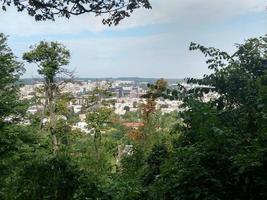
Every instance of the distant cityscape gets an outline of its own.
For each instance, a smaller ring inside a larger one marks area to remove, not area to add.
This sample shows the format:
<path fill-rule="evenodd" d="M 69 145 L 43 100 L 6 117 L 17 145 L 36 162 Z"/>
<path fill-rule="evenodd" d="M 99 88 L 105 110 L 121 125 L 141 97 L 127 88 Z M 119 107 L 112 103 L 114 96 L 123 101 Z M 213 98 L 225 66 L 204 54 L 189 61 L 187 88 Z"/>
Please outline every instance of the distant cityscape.
<path fill-rule="evenodd" d="M 133 77 L 119 77 L 115 78 L 109 77 L 97 78 L 93 78 L 87 77 L 89 78 L 75 78 L 75 80 L 83 82 L 93 82 L 102 81 L 104 80 L 112 82 L 117 81 L 132 81 L 136 83 L 153 83 L 159 79 L 161 78 L 151 78 Z M 21 79 L 20 79 L 23 84 L 27 85 L 31 85 L 35 84 L 39 82 L 42 82 L 42 78 L 23 78 Z M 182 78 L 180 79 L 165 79 L 170 85 L 179 83 L 184 82 L 184 79 Z"/>
<path fill-rule="evenodd" d="M 79 116 L 80 121 L 74 127 L 79 129 L 85 132 L 90 132 L 85 121 L 85 114 L 82 109 L 86 102 L 89 96 L 97 89 L 105 90 L 111 94 L 113 94 L 109 97 L 104 97 L 103 96 L 104 100 L 113 102 L 110 106 L 114 111 L 114 113 L 120 116 L 124 115 L 128 112 L 137 112 L 140 105 L 145 103 L 146 100 L 142 96 L 147 93 L 148 89 L 147 85 L 155 82 L 158 79 L 132 78 L 109 78 L 101 79 L 85 78 L 81 78 L 71 82 L 68 82 L 61 87 L 61 94 L 67 93 L 72 95 L 75 100 L 71 101 L 68 108 L 73 112 Z M 41 94 L 39 89 L 43 87 L 43 83 L 42 79 L 22 79 L 23 86 L 20 89 L 21 98 L 28 100 L 34 99 L 37 95 L 43 99 Z M 156 102 L 156 109 L 161 110 L 162 114 L 168 113 L 179 110 L 179 105 L 182 103 L 178 101 L 173 101 L 165 99 L 157 99 Z M 38 104 L 33 105 L 26 111 L 30 114 L 34 114 L 43 110 L 44 101 Z M 176 87 L 178 82 L 182 82 L 182 80 L 167 80 L 170 87 Z M 43 119 L 44 124 L 48 119 Z M 61 116 L 61 118 L 65 119 L 65 116 Z"/>
<path fill-rule="evenodd" d="M 87 100 L 94 90 L 99 89 L 104 90 L 112 94 L 110 97 L 104 97 L 101 100 L 109 101 L 114 103 L 109 105 L 114 111 L 115 114 L 122 116 L 129 112 L 138 112 L 140 105 L 145 104 L 147 100 L 143 97 L 148 91 L 148 84 L 154 83 L 157 79 L 132 78 L 100 79 L 82 78 L 84 79 L 76 79 L 75 81 L 64 83 L 59 91 L 63 94 L 70 94 L 73 96 L 74 100 L 69 103 L 68 109 L 78 115 L 80 120 L 74 127 L 79 129 L 85 132 L 89 132 L 87 125 L 85 122 L 85 114 L 83 111 L 83 106 L 85 106 Z M 34 99 L 37 96 L 42 97 L 39 99 L 44 99 L 40 93 L 40 88 L 44 87 L 41 79 L 22 79 L 23 85 L 20 89 L 21 98 L 28 100 Z M 181 111 L 181 106 L 182 102 L 178 100 L 172 100 L 161 98 L 155 99 L 156 105 L 156 109 L 158 110 L 163 114 L 169 113 L 177 111 L 177 112 Z M 30 114 L 34 114 L 44 109 L 44 101 L 40 103 L 32 106 L 26 111 Z M 166 79 L 169 87 L 173 89 L 177 87 L 178 83 L 186 85 L 184 81 L 180 79 Z M 210 93 L 205 96 L 206 101 L 214 97 L 214 94 Z M 43 119 L 45 124 L 47 119 Z M 60 117 L 64 119 L 65 115 Z"/>

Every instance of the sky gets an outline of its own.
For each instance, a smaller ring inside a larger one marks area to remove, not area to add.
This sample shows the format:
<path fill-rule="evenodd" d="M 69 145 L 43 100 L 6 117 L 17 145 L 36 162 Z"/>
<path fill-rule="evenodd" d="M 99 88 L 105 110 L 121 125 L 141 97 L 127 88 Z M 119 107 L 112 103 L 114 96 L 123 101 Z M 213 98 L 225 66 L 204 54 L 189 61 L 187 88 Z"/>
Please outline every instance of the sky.
<path fill-rule="evenodd" d="M 17 13 L 14 8 L 8 8 L 7 12 L 0 11 L 0 31 L 9 36 L 8 43 L 16 55 L 20 60 L 23 53 L 29 50 L 29 46 L 37 44 L 40 40 L 51 41 L 57 41 L 65 45 L 71 51 L 71 61 L 67 68 L 74 71 L 76 77 L 92 77 L 96 78 L 111 77 L 135 77 L 158 78 L 171 78 L 200 77 L 209 72 L 203 55 L 195 51 L 189 51 L 190 42 L 195 42 L 207 46 L 216 47 L 228 52 L 234 52 L 236 43 L 243 43 L 247 38 L 263 36 L 267 33 L 267 0 L 151 0 L 152 10 L 142 9 L 134 11 L 130 18 L 125 19 L 117 26 L 109 27 L 101 24 L 102 17 L 96 17 L 92 14 L 86 14 L 79 16 L 75 16 L 69 19 L 59 18 L 55 21 L 37 22 L 25 13 Z M 26 72 L 22 78 L 29 78 L 38 77 L 36 66 L 25 63 Z"/>

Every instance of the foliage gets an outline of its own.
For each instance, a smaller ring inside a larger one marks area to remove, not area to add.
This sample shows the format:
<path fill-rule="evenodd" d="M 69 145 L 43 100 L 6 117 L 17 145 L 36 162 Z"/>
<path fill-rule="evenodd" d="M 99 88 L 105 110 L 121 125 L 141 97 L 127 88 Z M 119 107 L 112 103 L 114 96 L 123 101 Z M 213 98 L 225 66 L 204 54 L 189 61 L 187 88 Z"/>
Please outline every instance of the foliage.
<path fill-rule="evenodd" d="M 140 114 L 139 112 L 135 112 L 129 111 L 130 112 L 126 112 L 122 117 L 122 119 L 128 122 L 136 122 L 140 120 Z"/>
<path fill-rule="evenodd" d="M 68 93 L 63 93 L 65 94 L 59 94 L 59 96 L 57 98 L 55 108 L 55 112 L 60 115 L 68 116 L 70 113 L 68 106 L 71 101 L 75 99 L 74 96 Z"/>
<path fill-rule="evenodd" d="M 15 174 L 17 162 L 22 159 L 27 157 L 27 153 L 31 151 L 36 144 L 36 140 L 31 131 L 26 129 L 23 127 L 18 126 L 17 122 L 24 116 L 24 112 L 27 106 L 23 102 L 19 100 L 19 93 L 18 95 L 19 88 L 18 81 L 20 76 L 23 72 L 23 65 L 17 61 L 15 56 L 7 45 L 7 37 L 0 33 L 0 89 L 1 87 L 0 93 L 1 97 L 0 102 L 0 180 L 1 178 L 0 187 L 0 198 L 3 199 L 8 198 L 10 190 L 11 191 L 10 187 L 12 182 L 12 178 Z M 10 124 L 5 120 L 10 116 L 12 124 Z"/>
<path fill-rule="evenodd" d="M 69 63 L 70 55 L 69 51 L 62 45 L 56 42 L 49 42 L 41 41 L 38 45 L 34 46 L 31 46 L 31 51 L 24 53 L 23 58 L 25 60 L 29 62 L 29 63 L 33 63 L 37 64 L 38 68 L 38 73 L 44 77 L 46 82 L 50 82 L 51 83 L 55 82 L 55 77 L 59 74 L 63 72 L 65 72 L 66 71 L 60 67 L 67 65 Z"/>
<path fill-rule="evenodd" d="M 89 94 L 85 108 L 88 127 L 94 129 L 94 136 L 70 129 L 77 117 L 66 108 L 72 97 L 67 94 L 60 94 L 56 89 L 56 77 L 64 65 L 68 63 L 69 52 L 57 43 L 42 43 L 29 53 L 24 54 L 24 58 L 30 62 L 37 62 L 40 74 L 44 76 L 47 85 L 54 84 L 54 88 L 49 88 L 50 113 L 54 113 L 53 132 L 60 146 L 55 153 L 50 141 L 51 129 L 40 129 L 38 124 L 41 120 L 40 113 L 32 117 L 31 126 L 5 123 L 3 119 L 14 114 L 21 122 L 25 117 L 16 109 L 22 105 L 18 98 L 18 88 L 16 83 L 22 68 L 6 44 L 6 38 L 1 34 L 0 47 L 0 65 L 3 72 L 0 76 L 0 84 L 5 90 L 1 91 L 5 101 L 0 100 L 1 109 L 0 116 L 0 199 L 102 199 L 138 199 L 229 200 L 252 200 L 267 199 L 267 136 L 266 132 L 267 90 L 267 37 L 249 39 L 243 44 L 237 45 L 237 50 L 232 56 L 215 48 L 209 48 L 192 43 L 189 49 L 200 50 L 208 58 L 207 63 L 212 72 L 201 79 L 188 79 L 187 82 L 191 87 L 178 86 L 180 90 L 171 91 L 166 82 L 162 79 L 153 84 L 147 96 L 147 103 L 141 106 L 141 113 L 128 112 L 124 117 L 114 116 L 107 97 L 111 97 L 106 90 L 97 89 Z M 183 100 L 183 112 L 162 115 L 156 108 L 155 100 L 160 97 Z M 144 127 L 137 129 L 127 129 L 122 122 L 127 121 L 135 122 L 140 120 L 144 121 Z M 123 148 L 127 145 L 133 148 L 129 153 Z M 214 98 L 206 99 L 206 94 L 213 94 Z M 67 120 L 61 119 L 57 115 L 66 115 Z M 9 108 L 6 104 L 14 106 Z"/>
<path fill-rule="evenodd" d="M 142 199 L 142 186 L 140 177 L 141 177 L 144 167 L 145 163 L 144 156 L 144 152 L 142 148 L 142 147 L 138 146 L 138 145 L 134 147 L 132 155 L 124 157 L 123 158 L 121 162 L 121 167 L 115 177 L 115 184 L 116 184 L 114 189 L 115 191 L 114 199 Z"/>
<path fill-rule="evenodd" d="M 104 1 L 100 0 L 80 0 L 76 1 L 68 0 L 61 1 L 49 0 L 38 0 L 26 2 L 25 1 L 9 0 L 1 0 L 0 3 L 2 3 L 2 10 L 7 10 L 6 6 L 11 6 L 12 4 L 18 8 L 16 9 L 20 12 L 26 10 L 30 16 L 34 16 L 36 21 L 45 20 L 55 20 L 55 17 L 62 17 L 69 18 L 74 15 L 79 15 L 87 13 L 93 13 L 97 16 L 103 14 L 109 14 L 109 16 L 103 19 L 103 23 L 109 25 L 113 24 L 117 25 L 120 21 L 126 17 L 129 17 L 132 12 L 136 9 L 143 7 L 148 9 L 152 8 L 148 0 L 108 0 Z"/>
<path fill-rule="evenodd" d="M 59 147 L 60 143 L 59 139 L 57 138 L 56 129 L 56 119 L 57 121 L 56 112 L 56 108 L 60 105 L 60 101 L 56 101 L 59 95 L 60 89 L 60 85 L 66 81 L 62 77 L 58 77 L 61 75 L 65 76 L 66 75 L 72 75 L 62 67 L 69 63 L 70 55 L 69 51 L 62 45 L 56 42 L 48 42 L 42 41 L 37 45 L 31 47 L 31 51 L 27 52 L 23 54 L 23 59 L 31 63 L 35 63 L 38 67 L 38 72 L 44 79 L 44 85 L 43 89 L 45 102 L 44 109 L 44 113 L 47 112 L 49 116 L 49 126 L 51 137 L 53 151 L 56 152 Z"/>
<path fill-rule="evenodd" d="M 148 94 L 143 95 L 144 98 L 150 98 L 155 99 L 159 97 L 166 97 L 166 92 L 168 88 L 168 83 L 167 81 L 163 79 L 160 79 L 156 81 L 155 84 L 149 84 L 147 85 L 149 89 L 150 90 L 146 93 Z"/>
<path fill-rule="evenodd" d="M 146 100 L 146 103 L 145 103 L 140 106 L 141 108 L 142 119 L 145 123 L 149 123 L 150 118 L 153 113 L 155 113 L 156 109 L 156 103 L 154 99 L 150 98 Z"/>
<path fill-rule="evenodd" d="M 190 89 L 183 88 L 177 96 L 183 98 L 185 111 L 181 115 L 183 122 L 176 131 L 180 133 L 179 139 L 174 140 L 174 149 L 169 155 L 167 161 L 160 167 L 161 171 L 160 177 L 153 184 L 150 195 L 155 199 L 251 199 L 265 199 L 267 194 L 266 191 L 267 184 L 266 179 L 266 148 L 263 141 L 266 141 L 266 117 L 264 113 L 266 106 L 265 96 L 266 88 L 266 82 L 265 84 L 267 58 L 266 53 L 267 41 L 266 37 L 248 39 L 245 44 L 237 45 L 237 51 L 231 56 L 226 53 L 214 48 L 207 48 L 193 43 L 189 49 L 195 50 L 197 49 L 203 52 L 205 56 L 209 57 L 208 61 L 209 67 L 214 72 L 209 75 L 205 75 L 203 79 L 188 79 L 188 83 L 193 83 L 198 85 Z M 211 92 L 219 97 L 206 102 L 203 98 L 203 94 Z"/>
<path fill-rule="evenodd" d="M 97 157 L 99 158 L 99 150 L 101 145 L 102 137 L 102 132 L 106 130 L 111 122 L 111 110 L 107 108 L 103 107 L 100 108 L 96 110 L 93 110 L 89 111 L 86 116 L 86 121 L 89 127 L 93 129 L 94 129 L 94 138 L 95 152 Z"/>
<path fill-rule="evenodd" d="M 96 110 L 89 111 L 86 116 L 86 119 L 89 127 L 95 129 L 96 132 L 99 132 L 105 130 L 111 122 L 111 109 L 103 107 L 100 108 Z"/>
<path fill-rule="evenodd" d="M 24 108 L 22 103 L 19 99 L 18 93 L 19 89 L 18 81 L 20 76 L 23 72 L 24 71 L 23 64 L 17 61 L 15 56 L 11 50 L 7 45 L 7 38 L 4 34 L 0 33 L 0 72 L 1 70 L 0 77 L 0 89 L 1 87 L 0 94 L 1 98 L 0 99 L 0 123 L 2 123 L 5 118 L 11 116 L 9 115 L 13 115 L 17 116 L 20 115 Z"/>
<path fill-rule="evenodd" d="M 46 141 L 43 137 L 34 135 L 36 134 L 31 127 L 25 127 L 17 125 L 2 125 L 0 128 L 1 132 L 0 139 L 0 180 L 1 178 L 0 187 L 0 199 L 14 199 L 14 195 L 16 195 L 14 185 L 15 187 L 18 172 L 20 171 L 25 163 L 31 161 L 34 157 L 33 152 L 37 151 L 39 152 L 43 151 L 43 147 L 47 147 Z"/>

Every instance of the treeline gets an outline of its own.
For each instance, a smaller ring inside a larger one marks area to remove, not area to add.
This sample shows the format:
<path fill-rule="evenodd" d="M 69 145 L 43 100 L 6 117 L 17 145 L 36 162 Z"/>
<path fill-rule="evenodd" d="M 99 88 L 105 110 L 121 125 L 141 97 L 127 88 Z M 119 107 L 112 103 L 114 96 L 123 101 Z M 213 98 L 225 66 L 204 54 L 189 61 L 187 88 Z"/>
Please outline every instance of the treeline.
<path fill-rule="evenodd" d="M 65 47 L 58 43 L 42 42 L 23 55 L 24 60 L 36 64 L 39 74 L 43 76 L 44 86 L 39 90 L 40 95 L 29 101 L 20 100 L 18 81 L 24 71 L 23 64 L 19 63 L 7 44 L 7 38 L 1 33 L 0 38 L 0 152 L 0 199 L 23 199 L 27 200 L 46 199 L 82 199 L 116 199 L 120 200 L 147 199 L 173 199 L 190 200 L 194 199 L 243 200 L 263 200 L 267 198 L 267 37 L 254 38 L 247 40 L 244 44 L 236 45 L 236 51 L 232 56 L 215 48 L 208 48 L 194 43 L 190 44 L 190 50 L 199 50 L 208 58 L 207 63 L 211 73 L 200 79 L 187 79 L 187 82 L 199 86 L 190 88 L 179 85 L 179 90 L 171 90 L 164 80 L 159 80 L 153 85 L 149 85 L 150 89 L 146 97 L 147 103 L 139 106 L 139 113 L 127 113 L 123 119 L 115 115 L 109 106 L 109 102 L 100 100 L 106 96 L 111 96 L 105 90 L 97 90 L 88 96 L 88 102 L 83 109 L 86 116 L 86 121 L 94 130 L 88 135 L 70 127 L 77 122 L 77 116 L 66 107 L 73 97 L 60 92 L 61 85 L 71 73 L 62 68 L 69 63 L 70 53 Z M 183 101 L 183 112 L 161 115 L 155 108 L 156 98 L 178 99 Z M 25 112 L 30 105 L 39 103 L 45 104 L 43 111 L 30 116 Z M 130 129 L 122 125 L 123 120 L 138 121 L 143 125 L 136 129 Z M 216 94 L 216 98 L 206 101 L 203 97 L 208 93 Z M 30 125 L 22 125 L 26 119 L 30 121 Z M 43 123 L 44 117 L 48 119 L 48 123 Z M 63 120 L 57 116 L 63 116 L 68 120 Z"/>

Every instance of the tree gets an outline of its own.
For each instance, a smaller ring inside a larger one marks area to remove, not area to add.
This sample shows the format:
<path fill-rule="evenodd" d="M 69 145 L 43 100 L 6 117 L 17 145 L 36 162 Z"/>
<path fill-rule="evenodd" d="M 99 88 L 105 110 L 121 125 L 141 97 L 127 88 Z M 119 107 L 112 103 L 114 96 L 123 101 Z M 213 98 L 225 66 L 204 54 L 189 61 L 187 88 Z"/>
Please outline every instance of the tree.
<path fill-rule="evenodd" d="M 146 161 L 147 163 L 146 167 L 143 174 L 143 185 L 145 188 L 145 193 L 143 194 L 150 194 L 149 187 L 151 185 L 160 177 L 161 172 L 161 167 L 163 164 L 166 159 L 167 161 L 168 154 L 168 150 L 165 144 L 161 144 L 159 145 L 155 145 L 151 151 L 151 152 Z M 152 197 L 146 197 L 146 199 L 155 199 Z"/>
<path fill-rule="evenodd" d="M 168 85 L 167 81 L 163 79 L 158 79 L 160 80 L 157 80 L 155 84 L 155 88 L 157 91 L 158 92 L 162 92 L 166 90 Z"/>
<path fill-rule="evenodd" d="M 150 98 L 146 100 L 146 103 L 142 104 L 141 107 L 141 111 L 142 119 L 145 124 L 148 124 L 150 122 L 151 116 L 152 115 L 155 113 L 156 109 L 156 103 L 154 99 L 152 98 Z"/>
<path fill-rule="evenodd" d="M 156 81 L 155 84 L 148 84 L 149 91 L 142 97 L 146 98 L 146 103 L 142 104 L 141 103 L 140 109 L 141 107 L 141 116 L 142 120 L 144 123 L 144 127 L 142 127 L 143 136 L 144 140 L 148 140 L 148 137 L 155 133 L 156 129 L 155 130 L 156 124 L 155 125 L 156 111 L 156 99 L 164 95 L 168 85 L 167 81 L 163 79 L 160 79 Z"/>
<path fill-rule="evenodd" d="M 86 116 L 86 121 L 89 127 L 94 129 L 94 140 L 96 155 L 99 160 L 99 149 L 101 144 L 102 134 L 101 132 L 105 130 L 111 122 L 111 111 L 109 108 L 101 107 L 101 108 L 94 110 L 89 110 Z"/>
<path fill-rule="evenodd" d="M 159 168 L 161 172 L 159 177 L 153 184 L 150 195 L 155 199 L 231 199 L 235 200 L 244 199 L 254 200 L 267 198 L 266 190 L 267 186 L 266 160 L 267 150 L 265 143 L 267 139 L 266 130 L 266 102 L 267 44 L 267 38 L 264 37 L 248 39 L 244 44 L 237 45 L 237 50 L 232 56 L 215 48 L 207 48 L 201 45 L 192 43 L 190 49 L 193 50 L 200 50 L 208 59 L 209 68 L 214 71 L 210 74 L 205 76 L 201 79 L 188 79 L 188 83 L 194 83 L 198 86 L 190 89 L 183 88 L 177 96 L 183 98 L 185 109 L 181 115 L 183 122 L 176 131 L 181 135 L 174 142 L 174 151 L 169 153 L 168 158 Z M 208 92 L 214 92 L 218 97 L 207 102 L 202 99 L 203 95 Z"/>
<path fill-rule="evenodd" d="M 124 110 L 127 112 L 131 111 L 130 110 L 130 107 L 128 106 L 124 106 Z"/>
<path fill-rule="evenodd" d="M 192 43 L 190 47 L 191 50 L 199 50 L 205 54 L 203 55 L 210 57 L 207 61 L 210 69 L 214 71 L 211 75 L 207 75 L 202 79 L 199 80 L 195 79 L 189 79 L 188 83 L 195 83 L 199 85 L 204 85 L 207 87 L 201 87 L 188 91 L 188 93 L 201 97 L 205 93 L 210 91 L 215 92 L 219 95 L 219 98 L 212 101 L 212 103 L 217 109 L 222 111 L 223 115 L 232 116 L 236 117 L 236 121 L 232 121 L 237 125 L 236 127 L 242 134 L 247 133 L 254 135 L 265 127 L 265 123 L 259 123 L 264 117 L 263 113 L 266 109 L 266 96 L 262 94 L 266 91 L 266 75 L 267 63 L 266 59 L 267 37 L 262 37 L 258 38 L 254 38 L 247 40 L 245 44 L 239 44 L 235 46 L 239 49 L 232 55 L 231 55 L 214 48 L 208 48 Z M 231 126 L 234 124 L 228 124 Z"/>
<path fill-rule="evenodd" d="M 152 8 L 148 0 L 74 0 L 76 1 L 70 0 L 57 1 L 55 0 L 33 0 L 29 1 L 11 0 L 0 0 L 0 3 L 2 3 L 2 10 L 6 10 L 6 6 L 10 6 L 12 5 L 16 6 L 19 12 L 26 10 L 30 16 L 34 16 L 37 21 L 44 20 L 55 20 L 55 17 L 64 17 L 69 18 L 74 15 L 80 15 L 86 13 L 93 13 L 97 16 L 105 14 L 108 17 L 103 19 L 103 23 L 109 25 L 113 24 L 117 25 L 120 21 L 126 17 L 129 17 L 132 12 L 136 9 L 143 7 L 148 9 Z"/>
<path fill-rule="evenodd" d="M 104 88 L 95 88 L 91 93 L 86 99 L 86 102 L 84 106 L 85 107 L 86 117 L 86 121 L 89 127 L 93 129 L 94 129 L 94 138 L 95 148 L 97 155 L 101 142 L 101 131 L 104 131 L 108 126 L 111 122 L 111 118 L 112 110 L 108 108 L 111 104 L 113 102 L 105 99 L 112 96 L 112 94 L 108 91 L 107 87 L 108 89 L 111 85 L 109 83 L 104 86 Z"/>
<path fill-rule="evenodd" d="M 68 107 L 70 102 L 74 100 L 75 100 L 75 98 L 72 94 L 68 93 L 62 93 L 64 94 L 59 94 L 59 95 L 56 102 L 56 113 L 61 115 L 68 116 L 70 113 L 70 111 Z"/>
<path fill-rule="evenodd" d="M 4 118 L 5 118 L 13 114 L 14 115 L 19 115 L 21 110 L 21 101 L 19 101 L 19 86 L 18 82 L 20 77 L 24 71 L 23 64 L 17 61 L 15 56 L 7 45 L 7 37 L 3 35 L 5 34 L 0 33 L 0 72 L 1 70 L 0 77 L 0 89 L 1 87 L 0 94 L 1 98 L 0 99 L 0 124 L 3 123 Z"/>
<path fill-rule="evenodd" d="M 17 61 L 15 56 L 7 44 L 7 37 L 3 34 L 0 33 L 0 96 L 1 94 L 0 103 L 0 181 L 0 199 L 15 199 L 14 186 L 18 173 L 21 169 L 22 163 L 32 159 L 32 155 L 31 152 L 34 152 L 37 146 L 41 143 L 37 138 L 31 127 L 20 126 L 18 122 L 24 117 L 25 110 L 27 109 L 27 104 L 19 99 L 19 78 L 24 71 L 23 64 Z M 12 117 L 12 123 L 6 122 L 6 117 Z"/>
<path fill-rule="evenodd" d="M 115 103 L 113 102 L 115 101 L 107 99 L 113 96 L 113 95 L 110 91 L 109 93 L 110 83 L 108 82 L 102 87 L 97 87 L 87 95 L 85 99 L 85 103 L 83 105 L 85 111 L 88 110 L 92 109 L 95 107 L 99 107 L 103 105 L 106 106 L 108 106 Z"/>
<path fill-rule="evenodd" d="M 148 86 L 149 90 L 148 90 L 147 94 L 143 95 L 144 98 L 151 98 L 155 100 L 156 98 L 163 97 L 167 97 L 168 83 L 167 81 L 163 79 L 161 79 L 157 80 L 154 84 L 148 84 Z"/>
<path fill-rule="evenodd" d="M 62 81 L 62 77 L 58 77 L 65 74 L 69 75 L 68 71 L 62 67 L 69 63 L 70 55 L 69 51 L 62 45 L 56 42 L 46 42 L 42 41 L 37 45 L 31 47 L 32 50 L 28 52 L 23 54 L 23 59 L 30 63 L 34 63 L 38 66 L 38 70 L 39 74 L 43 77 L 44 81 L 45 104 L 44 108 L 48 110 L 50 122 L 49 126 L 52 139 L 52 148 L 54 152 L 58 149 L 59 143 L 57 138 L 55 128 L 56 130 L 56 102 L 57 96 L 59 92 L 59 84 L 63 83 Z"/>

